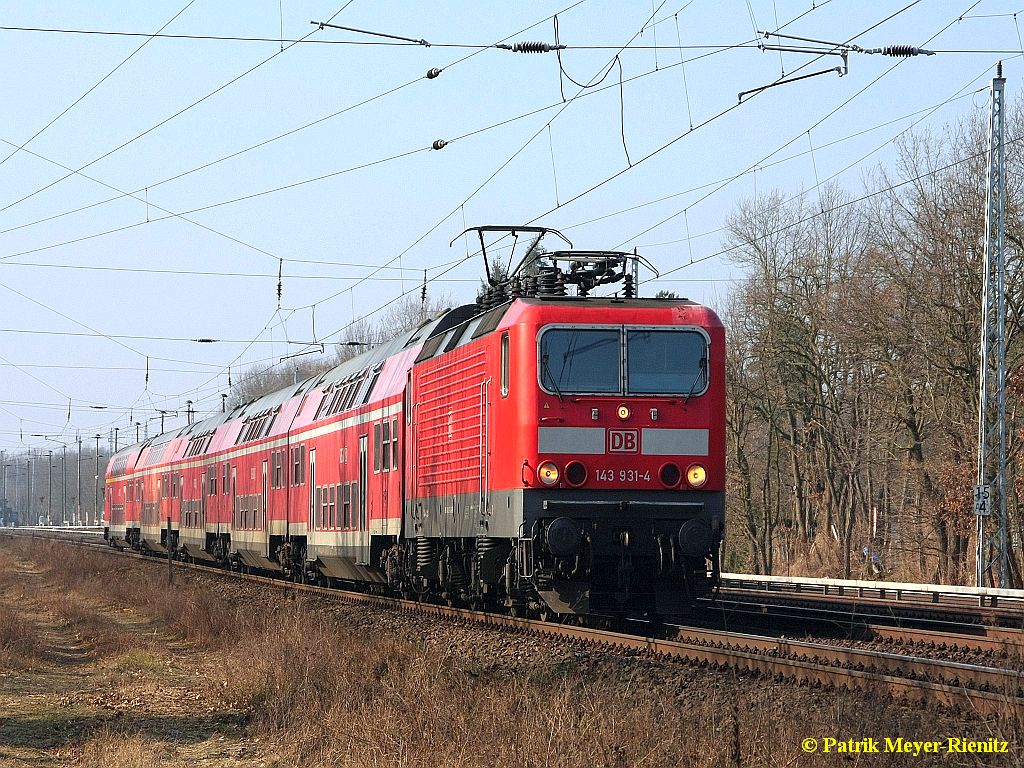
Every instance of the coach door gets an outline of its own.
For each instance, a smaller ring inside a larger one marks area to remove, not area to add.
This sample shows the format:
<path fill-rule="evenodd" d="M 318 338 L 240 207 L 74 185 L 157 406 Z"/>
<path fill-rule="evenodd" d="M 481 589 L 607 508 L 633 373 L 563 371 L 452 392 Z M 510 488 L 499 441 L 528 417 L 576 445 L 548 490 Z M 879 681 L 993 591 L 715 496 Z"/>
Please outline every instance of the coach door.
<path fill-rule="evenodd" d="M 307 485 L 309 502 L 308 507 L 308 524 L 307 531 L 310 536 L 315 529 L 316 498 L 315 489 L 317 488 L 316 471 L 316 449 L 314 448 L 309 450 L 309 464 L 308 481 Z"/>
<path fill-rule="evenodd" d="M 359 470 L 358 503 L 360 555 L 364 554 L 369 541 L 368 528 L 367 501 L 367 487 L 368 469 L 367 465 L 368 453 L 368 435 L 364 434 L 359 437 Z"/>
<path fill-rule="evenodd" d="M 268 461 L 264 460 L 262 463 L 262 481 L 261 490 L 260 507 L 257 513 L 257 523 L 256 527 L 261 530 L 269 530 L 269 524 L 268 520 L 269 516 L 268 507 Z M 266 542 L 269 548 L 269 536 L 266 536 Z M 269 557 L 270 553 L 269 550 L 264 554 Z"/>

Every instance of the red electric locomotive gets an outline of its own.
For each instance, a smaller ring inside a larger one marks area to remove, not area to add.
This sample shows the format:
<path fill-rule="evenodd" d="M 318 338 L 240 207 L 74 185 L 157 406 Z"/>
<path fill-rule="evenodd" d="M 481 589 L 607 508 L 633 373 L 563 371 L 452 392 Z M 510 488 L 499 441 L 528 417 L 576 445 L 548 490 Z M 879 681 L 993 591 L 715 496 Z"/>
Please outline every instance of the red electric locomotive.
<path fill-rule="evenodd" d="M 505 280 L 489 278 L 491 285 L 477 304 L 458 307 L 321 375 L 233 410 L 128 447 L 114 454 L 107 471 L 106 509 L 110 542 L 163 554 L 327 583 L 341 583 L 522 613 L 666 615 L 680 613 L 716 582 L 724 526 L 725 439 L 724 328 L 712 310 L 684 299 L 643 299 L 633 296 L 637 256 L 618 252 L 558 251 L 528 258 Z M 478 233 L 529 233 L 541 236 L 550 231 L 540 227 L 481 227 Z M 615 297 L 592 297 L 594 287 L 622 283 Z"/>

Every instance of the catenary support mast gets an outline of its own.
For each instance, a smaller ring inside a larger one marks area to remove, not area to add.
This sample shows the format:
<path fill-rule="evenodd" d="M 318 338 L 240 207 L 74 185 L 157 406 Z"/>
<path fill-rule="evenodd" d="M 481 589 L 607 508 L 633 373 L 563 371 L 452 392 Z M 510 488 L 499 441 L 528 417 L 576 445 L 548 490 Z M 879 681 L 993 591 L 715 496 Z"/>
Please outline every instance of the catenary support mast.
<path fill-rule="evenodd" d="M 979 380 L 978 468 L 975 507 L 977 518 L 977 586 L 996 585 L 996 573 L 999 587 L 1010 587 L 1006 490 L 1007 438 L 1006 403 L 1006 324 L 1004 240 L 1005 216 L 1004 79 L 1000 62 L 991 84 L 987 190 L 986 201 L 981 356 Z M 986 525 L 991 517 L 992 526 Z"/>

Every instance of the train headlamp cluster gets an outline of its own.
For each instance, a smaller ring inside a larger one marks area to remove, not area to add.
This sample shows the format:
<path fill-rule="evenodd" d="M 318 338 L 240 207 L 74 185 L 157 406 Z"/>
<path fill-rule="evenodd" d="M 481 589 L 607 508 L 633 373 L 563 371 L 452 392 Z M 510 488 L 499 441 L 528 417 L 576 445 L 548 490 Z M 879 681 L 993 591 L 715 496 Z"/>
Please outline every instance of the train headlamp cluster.
<path fill-rule="evenodd" d="M 589 472 L 586 466 L 581 462 L 574 460 L 565 465 L 564 476 L 560 467 L 555 462 L 548 460 L 541 463 L 537 469 L 537 479 L 545 486 L 554 486 L 564 479 L 566 485 L 575 488 L 583 486 L 589 477 Z M 684 477 L 678 465 L 672 462 L 667 462 L 660 467 L 658 476 L 663 486 L 667 488 L 676 488 Z M 695 463 L 689 466 L 685 473 L 685 480 L 687 485 L 692 488 L 700 488 L 707 483 L 707 471 L 703 465 Z"/>

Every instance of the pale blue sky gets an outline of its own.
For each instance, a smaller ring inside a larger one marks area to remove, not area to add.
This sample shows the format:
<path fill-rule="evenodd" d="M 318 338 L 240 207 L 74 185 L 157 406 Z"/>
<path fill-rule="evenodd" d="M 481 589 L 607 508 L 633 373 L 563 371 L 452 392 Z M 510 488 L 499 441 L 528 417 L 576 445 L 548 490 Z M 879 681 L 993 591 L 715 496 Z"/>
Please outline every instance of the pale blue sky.
<path fill-rule="evenodd" d="M 302 349 L 286 340 L 333 340 L 347 324 L 418 288 L 426 268 L 432 293 L 471 302 L 480 274 L 480 259 L 466 260 L 465 244 L 447 245 L 467 225 L 536 221 L 563 230 L 579 248 L 637 248 L 671 279 L 643 289 L 666 288 L 719 307 L 738 273 L 722 255 L 722 224 L 740 199 L 776 188 L 791 196 L 835 175 L 853 192 L 863 192 L 871 169 L 893 161 L 891 140 L 913 124 L 934 129 L 984 109 L 996 60 L 1004 60 L 1008 98 L 1015 99 L 1021 74 L 1019 6 L 997 0 L 922 0 L 869 32 L 860 34 L 910 4 L 856 0 L 761 0 L 646 2 L 417 3 L 353 0 L 334 23 L 429 41 L 434 45 L 327 45 L 325 41 L 386 42 L 382 38 L 311 26 L 345 7 L 344 1 L 76 2 L 0 2 L 0 26 L 154 34 L 212 36 L 272 38 L 265 42 L 0 30 L 1 159 L 30 138 L 27 147 L 0 164 L 0 449 L 53 446 L 34 432 L 72 439 L 152 419 L 193 399 L 199 413 L 217 408 L 231 372 Z M 837 65 L 838 59 L 757 51 L 754 31 L 783 27 L 788 34 L 875 47 L 896 43 L 991 53 L 947 53 L 903 60 L 851 53 L 847 76 L 826 75 L 765 91 L 737 106 L 737 94 L 799 70 L 798 75 Z M 584 84 L 602 73 L 621 48 L 622 98 L 617 65 L 598 88 L 585 92 L 565 80 L 563 104 L 555 54 L 522 54 L 482 47 L 498 41 L 551 41 L 557 12 L 565 71 Z M 323 118 L 318 124 L 172 181 L 177 176 Z M 278 259 L 284 259 L 281 310 L 276 295 Z M 452 142 L 439 152 L 428 148 L 437 138 Z M 202 337 L 226 340 L 212 345 L 186 341 Z M 34 134 L 96 87 L 33 140 Z M 445 70 L 436 79 L 423 78 L 433 66 Z M 82 173 L 39 190 L 86 165 Z"/>

